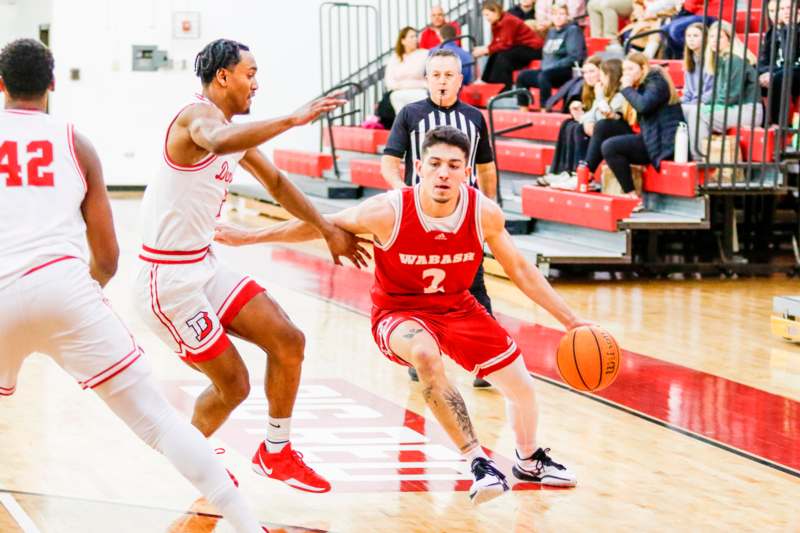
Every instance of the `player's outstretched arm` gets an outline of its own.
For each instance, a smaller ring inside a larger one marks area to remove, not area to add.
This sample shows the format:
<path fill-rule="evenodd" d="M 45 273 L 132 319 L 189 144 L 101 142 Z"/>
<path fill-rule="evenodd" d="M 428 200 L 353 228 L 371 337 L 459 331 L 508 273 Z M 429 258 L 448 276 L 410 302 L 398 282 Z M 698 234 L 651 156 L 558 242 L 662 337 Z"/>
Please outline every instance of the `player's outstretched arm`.
<path fill-rule="evenodd" d="M 392 232 L 394 221 L 394 212 L 385 194 L 374 196 L 355 206 L 324 217 L 338 227 L 352 234 L 372 234 L 383 240 L 388 239 Z M 289 242 L 300 242 L 321 238 L 319 231 L 310 223 L 299 220 L 291 220 L 257 230 L 251 230 L 226 224 L 218 224 L 215 231 L 215 240 L 226 245 L 237 246 L 260 243 Z M 356 244 L 363 258 L 369 258 L 369 254 L 361 245 Z M 359 238 L 359 243 L 368 241 Z"/>
<path fill-rule="evenodd" d="M 81 207 L 82 213 L 87 229 L 87 242 L 91 253 L 90 266 L 90 274 L 101 286 L 105 286 L 114 275 L 117 269 L 119 254 L 119 248 L 114 228 L 112 212 L 104 181 L 101 162 L 91 142 L 81 134 L 74 132 L 75 150 L 78 161 L 87 183 L 87 191 Z"/>
<path fill-rule="evenodd" d="M 482 227 L 485 239 L 494 257 L 501 265 L 513 283 L 528 297 L 547 311 L 555 318 L 564 325 L 567 330 L 589 323 L 579 318 L 552 287 L 547 280 L 536 267 L 526 260 L 515 246 L 511 237 L 505 229 L 505 219 L 501 209 L 493 202 L 483 201 L 481 205 Z"/>
<path fill-rule="evenodd" d="M 213 154 L 220 155 L 244 151 L 254 148 L 293 127 L 304 125 L 319 117 L 323 113 L 329 112 L 344 104 L 346 100 L 334 97 L 325 97 L 313 101 L 288 116 L 240 124 L 229 123 L 218 109 L 205 105 L 194 106 L 188 118 L 188 130 L 193 142 Z"/>

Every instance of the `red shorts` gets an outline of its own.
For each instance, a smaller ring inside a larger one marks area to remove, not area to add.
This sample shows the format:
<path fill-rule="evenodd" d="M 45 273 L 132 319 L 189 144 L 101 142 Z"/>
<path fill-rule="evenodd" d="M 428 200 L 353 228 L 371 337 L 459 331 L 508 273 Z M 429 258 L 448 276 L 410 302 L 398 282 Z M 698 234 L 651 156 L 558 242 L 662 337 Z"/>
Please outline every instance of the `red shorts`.
<path fill-rule="evenodd" d="M 437 343 L 441 352 L 447 355 L 465 369 L 479 377 L 484 377 L 510 364 L 522 353 L 503 327 L 474 298 L 470 298 L 465 306 L 457 310 L 439 313 L 413 310 L 403 310 L 399 311 L 381 310 L 373 313 L 372 330 L 374 339 L 383 354 L 392 361 L 405 366 L 413 366 L 389 349 L 389 340 L 395 328 L 403 322 L 409 320 L 415 321 L 433 336 Z"/>

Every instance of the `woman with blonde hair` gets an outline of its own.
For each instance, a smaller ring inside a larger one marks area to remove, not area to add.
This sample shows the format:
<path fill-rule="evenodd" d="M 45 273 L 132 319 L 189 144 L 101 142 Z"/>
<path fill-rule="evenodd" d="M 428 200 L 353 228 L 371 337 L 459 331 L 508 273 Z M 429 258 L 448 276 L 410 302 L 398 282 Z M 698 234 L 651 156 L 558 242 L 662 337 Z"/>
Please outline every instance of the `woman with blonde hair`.
<path fill-rule="evenodd" d="M 391 91 L 390 98 L 392 106 L 397 114 L 407 104 L 427 98 L 425 74 L 425 66 L 429 51 L 418 48 L 417 32 L 411 27 L 405 27 L 400 30 L 397 38 L 394 51 L 386 66 L 384 83 L 387 90 Z"/>
<path fill-rule="evenodd" d="M 698 107 L 702 104 L 708 103 L 711 99 L 714 81 L 714 75 L 704 66 L 705 56 L 703 48 L 703 39 L 706 29 L 704 24 L 698 22 L 690 25 L 685 32 L 684 62 L 684 86 L 681 101 L 683 112 L 688 126 L 689 144 L 691 154 L 693 159 L 698 160 L 701 154 L 696 150 L 694 141 L 697 121 Z M 701 68 L 703 71 L 701 80 L 700 74 Z"/>
<path fill-rule="evenodd" d="M 623 64 L 623 74 L 621 79 L 622 95 L 630 106 L 636 113 L 640 133 L 621 135 L 605 140 L 601 148 L 603 157 L 625 193 L 630 196 L 638 198 L 631 174 L 631 165 L 652 165 L 658 170 L 662 161 L 672 159 L 674 155 L 675 135 L 679 124 L 683 119 L 683 115 L 675 87 L 668 73 L 660 67 L 649 65 L 647 56 L 637 52 L 628 55 Z"/>
<path fill-rule="evenodd" d="M 708 103 L 702 105 L 699 116 L 698 143 L 704 152 L 703 144 L 711 132 L 724 133 L 731 127 L 753 127 L 762 125 L 763 115 L 763 107 L 761 103 L 757 72 L 754 66 L 756 58 L 736 36 L 730 23 L 719 21 L 711 25 L 708 31 L 704 70 L 714 77 L 712 97 Z"/>

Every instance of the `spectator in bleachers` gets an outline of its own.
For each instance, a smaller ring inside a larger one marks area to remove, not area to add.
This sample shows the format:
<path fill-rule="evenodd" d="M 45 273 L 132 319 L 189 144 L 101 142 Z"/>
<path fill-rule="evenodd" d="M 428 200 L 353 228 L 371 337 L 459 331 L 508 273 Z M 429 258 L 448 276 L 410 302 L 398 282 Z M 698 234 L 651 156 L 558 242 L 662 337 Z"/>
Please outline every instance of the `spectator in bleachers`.
<path fill-rule="evenodd" d="M 590 33 L 592 38 L 602 38 L 615 39 L 618 34 L 620 17 L 625 18 L 629 17 L 633 11 L 633 0 L 588 0 L 587 9 L 590 21 Z"/>
<path fill-rule="evenodd" d="M 680 58 L 684 45 L 685 32 L 687 27 L 694 23 L 700 22 L 708 25 L 717 20 L 721 8 L 723 20 L 730 20 L 736 7 L 736 0 L 708 0 L 707 16 L 704 20 L 704 0 L 685 0 L 680 10 L 665 27 L 668 35 L 668 57 L 675 58 Z"/>
<path fill-rule="evenodd" d="M 703 144 L 711 132 L 724 134 L 728 129 L 737 125 L 748 127 L 761 126 L 763 118 L 763 106 L 761 102 L 756 69 L 755 68 L 756 58 L 735 35 L 731 25 L 724 21 L 717 21 L 711 25 L 708 31 L 704 70 L 714 77 L 712 96 L 708 103 L 703 105 L 699 118 L 699 130 L 697 135 L 701 150 L 706 151 Z"/>
<path fill-rule="evenodd" d="M 791 5 L 790 0 L 783 0 L 779 9 L 776 0 L 771 0 L 769 4 L 770 17 L 772 24 L 764 35 L 764 39 L 761 44 L 758 62 L 759 83 L 762 88 L 761 92 L 764 96 L 768 96 L 768 87 L 773 86 L 768 113 L 769 124 L 777 124 L 780 120 L 780 114 L 781 90 L 784 78 L 784 70 L 786 63 L 790 65 L 792 79 L 791 84 L 791 97 L 796 100 L 800 94 L 800 31 L 795 32 L 794 55 L 790 57 L 791 44 L 790 39 Z M 773 38 L 775 42 L 773 47 Z"/>
<path fill-rule="evenodd" d="M 700 155 L 696 149 L 694 141 L 697 121 L 698 107 L 709 102 L 712 96 L 714 77 L 705 67 L 701 81 L 700 76 L 701 65 L 704 61 L 703 46 L 703 36 L 706 30 L 702 23 L 698 22 L 691 25 L 687 28 L 685 37 L 684 64 L 684 84 L 681 102 L 688 129 L 690 151 L 693 159 L 700 160 Z"/>
<path fill-rule="evenodd" d="M 462 85 L 467 85 L 473 82 L 473 65 L 475 63 L 471 54 L 462 48 L 454 41 L 448 43 L 438 45 L 431 49 L 430 54 L 432 54 L 436 51 L 442 49 L 449 50 L 458 56 L 461 61 L 463 81 Z M 451 26 L 447 25 L 441 28 L 440 33 L 443 43 L 456 37 L 456 30 Z"/>
<path fill-rule="evenodd" d="M 394 51 L 387 64 L 385 71 L 385 88 L 390 91 L 390 101 L 396 113 L 409 103 L 424 99 L 427 95 L 425 75 L 425 66 L 428 55 L 427 50 L 418 48 L 416 31 L 411 27 L 404 27 L 399 31 Z"/>
<path fill-rule="evenodd" d="M 531 20 L 535 20 L 535 4 L 534 0 L 522 0 L 508 10 L 508 14 L 512 15 L 524 21 Z"/>
<path fill-rule="evenodd" d="M 533 69 L 525 70 L 519 74 L 516 83 L 516 88 L 526 88 L 535 87 L 539 88 L 541 102 L 545 102 L 550 98 L 553 88 L 557 88 L 573 77 L 573 67 L 581 64 L 586 57 L 586 47 L 584 35 L 582 29 L 575 24 L 570 22 L 566 5 L 561 4 L 554 7 L 552 16 L 554 25 L 548 32 L 542 51 L 543 56 L 540 69 Z M 523 96 L 518 96 L 518 103 L 525 111 L 528 100 Z"/>
<path fill-rule="evenodd" d="M 637 197 L 631 173 L 631 165 L 652 165 L 658 170 L 662 161 L 674 158 L 675 138 L 678 124 L 684 119 L 676 89 L 668 73 L 658 66 L 650 66 L 647 58 L 644 54 L 636 52 L 628 55 L 623 64 L 623 75 L 621 80 L 622 94 L 629 104 L 636 112 L 640 133 L 621 135 L 605 140 L 602 145 L 602 155 L 623 190 L 628 196 Z M 641 210 L 641 203 L 636 210 Z"/>
<path fill-rule="evenodd" d="M 545 32 L 552 24 L 552 11 L 555 6 L 560 3 L 566 3 L 570 20 L 581 23 L 586 13 L 586 0 L 536 0 L 535 5 L 535 29 Z"/>
<path fill-rule="evenodd" d="M 441 36 L 441 30 L 448 26 L 452 27 L 455 31 L 455 35 L 460 35 L 461 31 L 460 25 L 455 21 L 447 21 L 444 10 L 441 5 L 435 5 L 431 7 L 430 16 L 430 23 L 421 33 L 419 39 L 419 47 L 425 49 L 432 49 L 446 39 Z"/>
<path fill-rule="evenodd" d="M 641 34 L 659 29 L 669 17 L 675 14 L 674 0 L 634 0 L 633 9 L 630 19 L 630 23 L 620 30 L 619 35 L 620 44 L 624 45 L 627 40 Z M 662 37 L 660 33 L 653 33 L 648 36 L 633 40 L 630 45 L 632 50 L 641 51 L 651 59 L 655 58 L 661 45 Z"/>
<path fill-rule="evenodd" d="M 611 59 L 603 62 L 600 68 L 600 83 L 594 87 L 595 99 L 593 104 L 584 117 L 582 123 L 584 131 L 589 138 L 585 159 L 591 172 L 595 171 L 603 161 L 602 147 L 604 142 L 611 138 L 622 135 L 628 135 L 633 133 L 632 127 L 636 121 L 636 113 L 621 94 L 622 60 L 616 59 Z"/>
<path fill-rule="evenodd" d="M 541 48 L 544 40 L 524 22 L 514 16 L 504 12 L 501 4 L 495 0 L 486 0 L 482 6 L 482 12 L 485 19 L 491 25 L 492 35 L 491 43 L 487 46 L 476 46 L 472 51 L 474 57 L 490 56 L 484 68 L 482 79 L 488 83 L 503 83 L 503 90 L 508 90 L 512 87 L 514 70 L 527 67 L 533 60 L 542 58 Z"/>
<path fill-rule="evenodd" d="M 581 70 L 582 74 L 579 84 L 580 90 L 575 97 L 565 97 L 565 105 L 572 118 L 563 122 L 560 128 L 550 171 L 551 175 L 558 175 L 564 172 L 570 173 L 576 170 L 579 161 L 584 160 L 590 137 L 585 130 L 585 124 L 589 121 L 588 116 L 595 107 L 596 86 L 601 83 L 601 68 L 602 60 L 599 54 L 595 54 L 586 60 Z M 549 184 L 544 181 L 540 184 Z"/>

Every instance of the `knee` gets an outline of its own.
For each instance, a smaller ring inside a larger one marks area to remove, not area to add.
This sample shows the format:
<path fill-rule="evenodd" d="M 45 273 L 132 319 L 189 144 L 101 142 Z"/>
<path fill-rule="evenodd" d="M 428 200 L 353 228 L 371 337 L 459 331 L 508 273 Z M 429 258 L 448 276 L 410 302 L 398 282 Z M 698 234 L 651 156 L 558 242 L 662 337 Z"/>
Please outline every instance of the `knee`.
<path fill-rule="evenodd" d="M 230 407 L 236 407 L 249 397 L 250 391 L 249 375 L 246 370 L 226 379 L 223 386 L 219 388 L 223 402 Z"/>
<path fill-rule="evenodd" d="M 428 347 L 413 347 L 411 353 L 412 362 L 420 377 L 423 381 L 430 382 L 435 381 L 439 378 L 444 376 L 443 365 L 440 354 L 435 350 L 433 350 Z"/>
<path fill-rule="evenodd" d="M 306 340 L 303 332 L 292 324 L 286 324 L 288 325 L 276 334 L 276 342 L 280 348 L 270 353 L 270 357 L 277 357 L 283 365 L 300 365 L 304 358 L 304 353 Z"/>
<path fill-rule="evenodd" d="M 616 144 L 612 139 L 608 139 L 602 143 L 601 147 L 601 151 L 603 158 L 607 161 L 621 155 L 618 150 Z"/>

